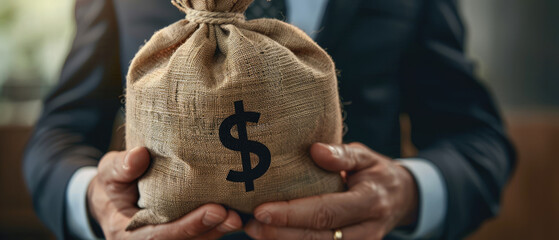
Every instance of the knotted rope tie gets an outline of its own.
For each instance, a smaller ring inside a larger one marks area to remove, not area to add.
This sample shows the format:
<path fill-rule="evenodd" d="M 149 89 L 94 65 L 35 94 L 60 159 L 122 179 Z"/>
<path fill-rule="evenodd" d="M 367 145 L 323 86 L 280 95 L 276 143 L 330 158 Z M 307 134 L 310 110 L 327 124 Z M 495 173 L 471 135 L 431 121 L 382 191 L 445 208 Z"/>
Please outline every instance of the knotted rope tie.
<path fill-rule="evenodd" d="M 245 16 L 241 13 L 223 12 L 213 12 L 196 10 L 188 8 L 186 10 L 187 17 L 186 15 L 187 20 L 201 24 L 201 23 L 216 24 L 218 25 L 223 24 L 230 24 L 245 20 Z"/>
<path fill-rule="evenodd" d="M 213 12 L 200 10 L 196 10 L 182 5 L 182 4 L 175 0 L 171 2 L 178 8 L 182 11 L 186 13 L 186 19 L 191 22 L 202 24 L 203 23 L 220 25 L 223 24 L 231 24 L 243 21 L 245 21 L 245 17 L 243 13 L 227 12 Z"/>

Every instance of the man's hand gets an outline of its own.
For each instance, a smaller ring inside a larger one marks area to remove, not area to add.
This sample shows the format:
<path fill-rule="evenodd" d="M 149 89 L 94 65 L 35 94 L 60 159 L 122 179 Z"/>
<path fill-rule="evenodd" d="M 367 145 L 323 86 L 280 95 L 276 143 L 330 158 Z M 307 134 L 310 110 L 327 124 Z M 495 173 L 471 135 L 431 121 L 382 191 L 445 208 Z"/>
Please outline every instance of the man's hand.
<path fill-rule="evenodd" d="M 418 199 L 417 186 L 411 174 L 405 169 L 390 159 L 379 154 L 359 143 L 333 146 L 319 143 L 311 146 L 311 156 L 318 165 L 329 171 L 340 172 L 345 176 L 349 188 L 348 192 L 328 194 L 289 201 L 263 204 L 255 209 L 254 213 L 256 220 L 251 220 L 245 229 L 250 236 L 256 239 L 333 239 L 333 229 L 342 229 L 343 240 L 364 239 L 381 239 L 396 226 L 403 226 L 413 224 L 417 217 Z"/>
<path fill-rule="evenodd" d="M 107 239 L 216 239 L 229 232 L 242 228 L 242 223 L 238 214 L 231 210 L 227 211 L 223 206 L 216 204 L 208 204 L 201 207 L 173 222 L 165 224 L 143 227 L 133 231 L 124 231 L 125 227 L 129 224 L 132 216 L 139 210 L 136 205 L 138 199 L 137 180 L 146 170 L 150 162 L 149 152 L 144 148 L 136 148 L 127 152 L 111 152 L 106 154 L 99 163 L 97 176 L 92 180 L 88 188 L 88 205 L 90 213 L 100 224 Z"/>

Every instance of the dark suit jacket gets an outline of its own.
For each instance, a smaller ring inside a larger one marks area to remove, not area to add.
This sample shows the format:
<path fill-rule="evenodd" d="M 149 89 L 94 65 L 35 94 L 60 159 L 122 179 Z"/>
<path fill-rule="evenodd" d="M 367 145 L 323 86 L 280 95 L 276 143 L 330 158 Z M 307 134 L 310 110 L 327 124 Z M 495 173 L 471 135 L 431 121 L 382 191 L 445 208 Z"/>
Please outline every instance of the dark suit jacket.
<path fill-rule="evenodd" d="M 410 115 L 412 126 L 412 138 L 419 151 L 418 157 L 430 160 L 441 170 L 447 185 L 449 202 L 444 231 L 444 239 L 459 239 L 478 227 L 480 223 L 498 212 L 500 195 L 514 164 L 514 155 L 493 102 L 484 87 L 475 79 L 473 65 L 464 55 L 464 28 L 458 12 L 456 0 L 330 0 L 323 22 L 324 27 L 316 41 L 331 54 L 340 72 L 340 93 L 346 105 L 348 131 L 344 141 L 360 141 L 375 150 L 392 157 L 398 157 L 400 153 L 400 134 L 399 115 L 404 112 Z M 168 0 L 78 0 L 75 9 L 77 34 L 61 74 L 60 82 L 46 99 L 43 113 L 29 142 L 24 161 L 24 168 L 27 184 L 33 196 L 35 209 L 42 220 L 60 238 L 67 237 L 64 209 L 66 185 L 75 170 L 84 166 L 95 166 L 108 147 L 115 115 L 120 108 L 125 76 L 129 63 L 140 46 L 157 30 L 184 17 Z"/>

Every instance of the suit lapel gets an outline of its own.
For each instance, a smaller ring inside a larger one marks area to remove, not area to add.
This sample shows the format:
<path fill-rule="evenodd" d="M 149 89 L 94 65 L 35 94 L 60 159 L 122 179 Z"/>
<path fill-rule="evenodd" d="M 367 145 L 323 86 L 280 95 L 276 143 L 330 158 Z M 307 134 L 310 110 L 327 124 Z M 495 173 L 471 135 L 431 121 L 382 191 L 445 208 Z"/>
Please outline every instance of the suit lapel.
<path fill-rule="evenodd" d="M 342 36 L 345 29 L 347 29 L 355 17 L 359 4 L 361 0 L 329 0 L 321 25 L 323 29 L 317 36 L 316 39 L 320 46 L 328 50 L 332 50 L 336 47 L 338 42 Z"/>

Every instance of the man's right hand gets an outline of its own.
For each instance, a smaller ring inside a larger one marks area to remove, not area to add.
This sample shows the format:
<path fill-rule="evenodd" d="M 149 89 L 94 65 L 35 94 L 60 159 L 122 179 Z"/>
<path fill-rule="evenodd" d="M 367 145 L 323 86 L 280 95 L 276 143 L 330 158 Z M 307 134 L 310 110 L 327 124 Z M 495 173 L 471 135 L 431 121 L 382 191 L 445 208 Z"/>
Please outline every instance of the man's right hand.
<path fill-rule="evenodd" d="M 242 225 L 241 219 L 237 213 L 231 210 L 226 210 L 223 206 L 216 204 L 207 204 L 170 223 L 158 225 L 147 226 L 131 231 L 125 231 L 125 227 L 129 224 L 133 215 L 140 210 L 136 205 L 138 199 L 137 180 L 148 168 L 150 161 L 149 153 L 145 148 L 140 147 L 127 151 L 107 153 L 101 160 L 98 167 L 98 174 L 93 179 L 88 187 L 87 197 L 89 210 L 92 217 L 98 221 L 107 239 L 217 239 L 226 233 L 240 229 Z"/>

